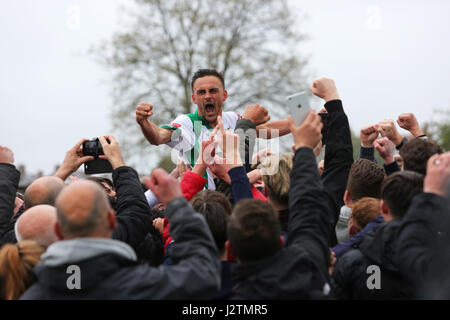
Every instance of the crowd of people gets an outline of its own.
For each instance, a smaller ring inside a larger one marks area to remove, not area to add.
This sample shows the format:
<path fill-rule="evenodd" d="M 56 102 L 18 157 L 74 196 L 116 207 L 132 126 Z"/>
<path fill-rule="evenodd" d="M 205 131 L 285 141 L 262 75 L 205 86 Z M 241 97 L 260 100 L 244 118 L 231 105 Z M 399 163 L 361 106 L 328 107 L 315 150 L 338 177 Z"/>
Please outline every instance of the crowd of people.
<path fill-rule="evenodd" d="M 450 270 L 450 152 L 445 152 L 424 134 L 414 114 L 401 113 L 396 121 L 380 119 L 360 130 L 361 145 L 358 159 L 354 159 L 349 121 L 334 81 L 327 78 L 317 79 L 310 87 L 311 92 L 325 102 L 320 114 L 327 114 L 326 121 L 312 109 L 301 125 L 296 125 L 292 118 L 270 122 L 269 112 L 261 104 L 247 106 L 243 114 L 222 111 L 228 95 L 222 74 L 214 70 L 200 69 L 192 77 L 192 101 L 198 107 L 195 113 L 179 116 L 167 125 L 159 126 L 152 122 L 153 104 L 141 103 L 136 109 L 136 122 L 151 145 L 168 144 L 179 158 L 177 168 L 170 173 L 158 168 L 141 181 L 136 171 L 125 164 L 118 141 L 111 134 L 99 138 L 106 159 L 113 169 L 112 179 L 94 176 L 84 179 L 69 179 L 83 164 L 95 160 L 82 152 L 83 138 L 69 150 L 55 175 L 38 178 L 27 187 L 23 196 L 17 193 L 20 174 L 15 167 L 13 150 L 0 145 L 0 299 L 205 299 L 209 300 L 252 299 L 450 299 L 450 281 L 446 273 Z M 293 137 L 292 153 L 275 154 L 270 150 L 255 151 L 256 138 L 270 139 L 289 134 Z M 397 125 L 411 134 L 404 138 L 397 129 Z M 384 163 L 377 163 L 375 153 L 379 154 Z"/>

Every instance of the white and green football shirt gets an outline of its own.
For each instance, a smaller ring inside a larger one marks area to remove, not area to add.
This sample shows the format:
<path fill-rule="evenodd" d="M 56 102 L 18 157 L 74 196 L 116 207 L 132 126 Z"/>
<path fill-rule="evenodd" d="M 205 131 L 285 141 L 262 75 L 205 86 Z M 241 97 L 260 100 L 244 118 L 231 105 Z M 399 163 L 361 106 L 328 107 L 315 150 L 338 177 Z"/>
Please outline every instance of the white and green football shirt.
<path fill-rule="evenodd" d="M 199 154 L 202 140 L 209 138 L 210 133 L 213 129 L 203 116 L 198 115 L 197 110 L 195 113 L 180 115 L 168 125 L 161 126 L 161 128 L 169 129 L 175 131 L 170 142 L 166 143 L 169 146 L 174 149 L 179 151 L 179 159 L 193 168 Z M 225 130 L 235 130 L 237 120 L 242 118 L 237 112 L 222 112 L 222 120 Z M 206 186 L 207 189 L 215 190 L 215 186 L 212 175 L 208 168 L 204 177 L 208 179 Z"/>

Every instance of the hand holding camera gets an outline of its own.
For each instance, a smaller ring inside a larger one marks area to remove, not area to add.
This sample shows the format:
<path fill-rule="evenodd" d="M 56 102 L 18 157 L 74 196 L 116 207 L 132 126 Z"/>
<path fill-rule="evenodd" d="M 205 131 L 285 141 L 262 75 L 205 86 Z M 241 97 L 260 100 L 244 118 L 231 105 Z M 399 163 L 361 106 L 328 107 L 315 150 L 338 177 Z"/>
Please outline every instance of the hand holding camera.
<path fill-rule="evenodd" d="M 78 170 L 78 169 L 82 164 L 95 159 L 94 156 L 90 155 L 84 154 L 84 149 L 80 148 L 86 142 L 90 140 L 85 138 L 77 142 L 74 147 L 73 147 L 67 151 L 63 162 L 55 174 L 55 176 L 60 178 L 64 181 L 73 173 Z"/>
<path fill-rule="evenodd" d="M 118 142 L 112 135 L 108 135 L 103 137 L 99 137 L 99 140 L 103 148 L 104 155 L 105 155 L 107 159 L 110 163 L 113 169 L 115 169 L 124 165 L 120 147 Z"/>

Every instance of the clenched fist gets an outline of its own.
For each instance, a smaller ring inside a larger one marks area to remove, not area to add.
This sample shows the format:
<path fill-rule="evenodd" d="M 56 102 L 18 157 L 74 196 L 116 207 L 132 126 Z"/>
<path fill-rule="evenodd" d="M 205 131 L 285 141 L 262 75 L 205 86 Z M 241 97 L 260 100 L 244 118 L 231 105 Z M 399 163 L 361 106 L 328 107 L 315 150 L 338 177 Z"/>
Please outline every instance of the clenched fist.
<path fill-rule="evenodd" d="M 400 144 L 403 138 L 397 130 L 397 129 L 393 120 L 392 119 L 388 119 L 380 122 L 379 125 L 380 134 L 384 137 L 386 137 L 390 140 L 397 146 Z"/>
<path fill-rule="evenodd" d="M 373 143 L 377 138 L 379 134 L 378 126 L 374 125 L 370 125 L 370 126 L 363 127 L 360 132 L 361 144 L 363 147 L 368 148 L 373 147 Z"/>
<path fill-rule="evenodd" d="M 423 133 L 419 126 L 418 122 L 413 113 L 404 113 L 399 115 L 397 122 L 400 127 L 408 131 L 413 135 L 416 137 L 423 135 Z"/>
<path fill-rule="evenodd" d="M 311 86 L 310 89 L 313 94 L 325 100 L 325 102 L 329 102 L 328 101 L 340 99 L 335 85 L 334 80 L 327 78 L 320 78 L 322 79 L 315 80 Z"/>
<path fill-rule="evenodd" d="M 142 124 L 142 122 L 146 120 L 153 115 L 153 105 L 151 104 L 144 103 L 140 103 L 136 109 L 136 119 L 137 123 Z"/>
<path fill-rule="evenodd" d="M 270 120 L 270 118 L 268 110 L 264 107 L 258 104 L 254 105 L 247 106 L 244 112 L 243 118 L 251 121 L 257 126 L 261 124 L 263 124 Z"/>
<path fill-rule="evenodd" d="M 378 151 L 381 157 L 385 162 L 387 164 L 393 163 L 395 161 L 393 155 L 392 156 L 393 146 L 389 139 L 385 137 L 375 140 L 373 144 L 375 149 Z"/>

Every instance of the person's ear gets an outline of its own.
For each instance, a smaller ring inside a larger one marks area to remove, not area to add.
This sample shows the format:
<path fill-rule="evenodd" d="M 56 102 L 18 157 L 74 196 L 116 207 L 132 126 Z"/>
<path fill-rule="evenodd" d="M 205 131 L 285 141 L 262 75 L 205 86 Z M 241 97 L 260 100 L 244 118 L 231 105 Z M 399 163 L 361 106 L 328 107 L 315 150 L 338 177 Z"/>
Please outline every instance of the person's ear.
<path fill-rule="evenodd" d="M 352 203 L 351 197 L 347 189 L 346 188 L 343 199 L 346 206 L 351 207 Z"/>
<path fill-rule="evenodd" d="M 224 96 L 223 101 L 225 101 L 227 99 L 228 95 L 227 90 L 224 90 Z"/>
<path fill-rule="evenodd" d="M 392 216 L 391 215 L 388 207 L 384 200 L 381 200 L 381 204 L 380 202 L 381 207 L 382 215 L 386 223 L 392 220 Z"/>
<path fill-rule="evenodd" d="M 237 258 L 232 247 L 231 243 L 227 240 L 225 243 L 225 245 L 227 253 L 227 259 L 229 262 L 233 262 L 237 260 Z"/>
<path fill-rule="evenodd" d="M 380 200 L 382 201 L 380 202 L 382 214 L 385 215 L 389 213 L 389 210 L 384 200 Z"/>
<path fill-rule="evenodd" d="M 64 240 L 64 236 L 62 232 L 61 228 L 58 222 L 55 222 L 54 227 L 54 231 L 59 240 Z"/>
<path fill-rule="evenodd" d="M 284 248 L 285 243 L 285 239 L 284 236 L 280 235 L 279 246 L 280 249 Z"/>
<path fill-rule="evenodd" d="M 349 236 L 352 237 L 357 234 L 360 231 L 352 222 L 349 227 Z"/>
<path fill-rule="evenodd" d="M 115 230 L 117 222 L 115 214 L 115 211 L 112 209 L 111 208 L 108 212 L 108 216 L 107 216 L 109 227 L 111 231 Z"/>
<path fill-rule="evenodd" d="M 192 101 L 194 104 L 198 104 L 196 102 L 195 95 L 193 94 L 191 95 Z"/>

